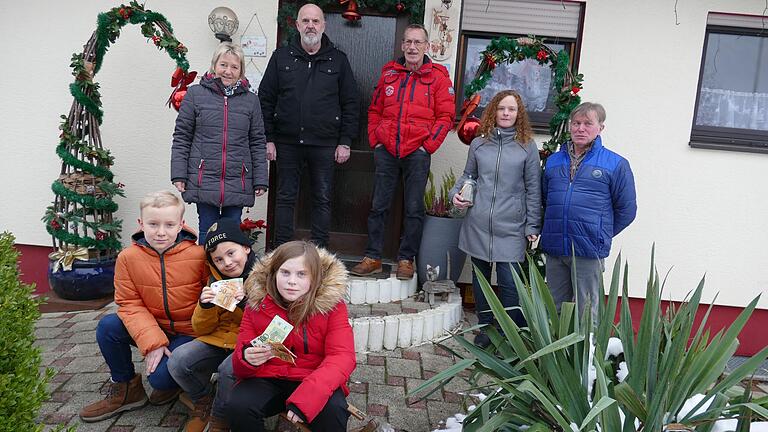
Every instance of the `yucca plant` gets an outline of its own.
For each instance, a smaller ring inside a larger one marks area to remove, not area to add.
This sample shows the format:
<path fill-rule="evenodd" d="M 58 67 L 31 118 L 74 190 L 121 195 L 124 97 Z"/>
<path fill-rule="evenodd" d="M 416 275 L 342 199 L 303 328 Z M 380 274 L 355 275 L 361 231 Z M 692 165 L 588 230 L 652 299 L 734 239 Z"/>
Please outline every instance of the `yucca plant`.
<path fill-rule="evenodd" d="M 690 430 L 710 432 L 717 419 L 738 419 L 737 431 L 748 430 L 750 418 L 768 417 L 768 398 L 750 401 L 750 393 L 734 386 L 753 373 L 768 356 L 768 346 L 729 374 L 724 374 L 727 362 L 738 346 L 737 336 L 756 306 L 759 296 L 749 303 L 730 327 L 712 336 L 705 327 L 712 305 L 697 328 L 693 328 L 695 313 L 700 303 L 704 283 L 703 279 L 683 303 L 670 305 L 663 313 L 661 305 L 663 285 L 655 268 L 653 251 L 645 301 L 637 336 L 633 331 L 631 313 L 627 301 L 621 301 L 620 319 L 614 324 L 620 288 L 624 299 L 628 298 L 627 264 L 621 277 L 622 257 L 616 259 L 607 300 L 600 304 L 597 322 L 593 322 L 586 306 L 584 316 L 578 316 L 574 303 L 563 303 L 559 314 L 545 282 L 535 265 L 530 265 L 525 283 L 515 274 L 522 311 L 529 326 L 520 329 L 509 316 L 486 280 L 478 273 L 480 284 L 502 332 L 491 326 L 485 329 L 494 344 L 486 350 L 479 349 L 463 336 L 469 329 L 453 337 L 469 354 L 453 351 L 460 359 L 454 366 L 439 373 L 414 390 L 410 396 L 424 397 L 424 391 L 435 391 L 466 369 L 491 383 L 479 388 L 488 394 L 464 420 L 464 431 L 511 431 L 523 429 L 530 431 L 637 431 Z M 624 374 L 618 373 L 617 356 L 625 361 Z"/>

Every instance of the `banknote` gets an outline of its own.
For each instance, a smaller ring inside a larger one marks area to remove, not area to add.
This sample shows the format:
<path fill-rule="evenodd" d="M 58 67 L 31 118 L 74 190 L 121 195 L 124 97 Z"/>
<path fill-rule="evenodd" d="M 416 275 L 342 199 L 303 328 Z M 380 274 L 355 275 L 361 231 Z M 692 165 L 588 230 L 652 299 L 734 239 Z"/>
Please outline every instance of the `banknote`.
<path fill-rule="evenodd" d="M 263 333 L 251 341 L 252 346 L 267 345 L 269 341 L 283 343 L 293 329 L 293 325 L 292 325 L 284 319 L 276 315 L 272 320 Z"/>
<path fill-rule="evenodd" d="M 237 293 L 242 290 L 243 284 L 243 278 L 236 278 L 234 279 L 229 279 L 216 281 L 211 284 L 211 288 L 215 295 L 212 303 L 221 307 L 231 312 L 235 310 L 238 302 L 236 298 Z"/>

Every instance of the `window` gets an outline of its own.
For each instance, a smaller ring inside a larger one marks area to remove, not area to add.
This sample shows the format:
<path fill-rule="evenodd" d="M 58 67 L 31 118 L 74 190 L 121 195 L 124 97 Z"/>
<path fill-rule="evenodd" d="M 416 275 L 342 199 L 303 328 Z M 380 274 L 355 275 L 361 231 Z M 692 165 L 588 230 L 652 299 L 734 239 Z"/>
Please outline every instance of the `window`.
<path fill-rule="evenodd" d="M 709 13 L 690 143 L 692 147 L 768 153 L 768 33 L 761 29 L 761 17 Z"/>
<path fill-rule="evenodd" d="M 494 38 L 504 36 L 511 38 L 533 35 L 544 39 L 545 43 L 556 52 L 565 49 L 571 60 L 571 68 L 578 64 L 579 37 L 584 11 L 581 3 L 544 0 L 496 0 L 492 3 L 485 0 L 464 0 L 463 19 L 459 45 L 456 83 L 457 91 L 457 116 L 465 99 L 464 89 L 473 79 L 481 60 L 480 54 Z M 553 75 L 549 65 L 541 66 L 534 60 L 529 59 L 509 64 L 498 64 L 484 90 L 480 92 L 481 102 L 474 115 L 479 117 L 490 100 L 497 92 L 506 89 L 516 90 L 522 97 L 534 128 L 538 132 L 548 132 L 548 123 L 556 111 L 553 101 L 557 89 L 553 89 Z"/>

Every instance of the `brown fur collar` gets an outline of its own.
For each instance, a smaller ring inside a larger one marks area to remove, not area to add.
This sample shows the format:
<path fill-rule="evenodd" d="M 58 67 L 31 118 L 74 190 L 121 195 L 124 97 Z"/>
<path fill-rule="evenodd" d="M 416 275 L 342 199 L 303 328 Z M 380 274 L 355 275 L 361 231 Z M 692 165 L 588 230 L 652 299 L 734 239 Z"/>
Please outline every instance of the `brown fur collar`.
<path fill-rule="evenodd" d="M 343 263 L 332 254 L 321 248 L 317 248 L 323 269 L 322 283 L 318 289 L 318 293 L 316 297 L 315 307 L 312 314 L 318 313 L 325 314 L 329 313 L 347 294 L 348 273 Z M 257 307 L 262 301 L 266 295 L 265 287 L 267 276 L 267 269 L 272 257 L 271 252 L 255 263 L 251 272 L 244 284 L 249 306 Z"/>

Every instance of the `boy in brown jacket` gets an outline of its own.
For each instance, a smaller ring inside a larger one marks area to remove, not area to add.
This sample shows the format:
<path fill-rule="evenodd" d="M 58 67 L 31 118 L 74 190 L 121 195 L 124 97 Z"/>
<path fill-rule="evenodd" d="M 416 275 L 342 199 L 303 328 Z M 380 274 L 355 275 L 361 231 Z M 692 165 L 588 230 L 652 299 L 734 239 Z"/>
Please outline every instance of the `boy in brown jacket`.
<path fill-rule="evenodd" d="M 136 346 L 144 357 L 148 381 L 154 389 L 149 398 L 149 404 L 160 405 L 172 402 L 181 390 L 168 371 L 167 362 L 173 350 L 194 339 L 191 318 L 207 276 L 204 250 L 195 243 L 197 238 L 194 232 L 183 224 L 184 205 L 180 198 L 171 192 L 162 191 L 148 194 L 141 202 L 140 230 L 133 236 L 133 244 L 118 255 L 115 271 L 115 301 L 118 306 L 117 314 L 106 315 L 98 323 L 96 338 L 111 375 L 111 386 L 107 397 L 83 408 L 78 415 L 84 422 L 95 422 L 144 406 L 147 400 L 140 374 L 136 374 L 131 358 L 131 345 Z"/>

